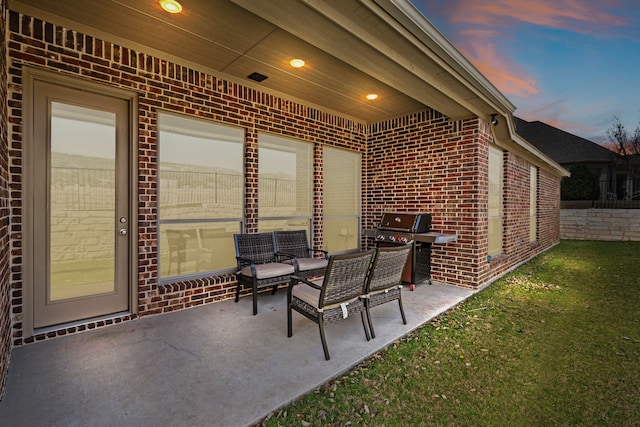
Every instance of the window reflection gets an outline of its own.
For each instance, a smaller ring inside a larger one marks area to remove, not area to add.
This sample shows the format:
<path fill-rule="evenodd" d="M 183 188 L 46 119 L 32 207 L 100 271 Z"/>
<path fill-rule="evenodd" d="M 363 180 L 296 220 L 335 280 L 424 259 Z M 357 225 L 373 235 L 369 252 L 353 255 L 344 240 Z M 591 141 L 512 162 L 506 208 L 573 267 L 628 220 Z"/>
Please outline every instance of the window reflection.
<path fill-rule="evenodd" d="M 160 274 L 162 278 L 199 274 L 231 268 L 236 265 L 233 234 L 241 231 L 244 187 L 243 168 L 243 150 L 244 130 L 209 122 L 166 113 L 159 113 L 159 218 Z"/>

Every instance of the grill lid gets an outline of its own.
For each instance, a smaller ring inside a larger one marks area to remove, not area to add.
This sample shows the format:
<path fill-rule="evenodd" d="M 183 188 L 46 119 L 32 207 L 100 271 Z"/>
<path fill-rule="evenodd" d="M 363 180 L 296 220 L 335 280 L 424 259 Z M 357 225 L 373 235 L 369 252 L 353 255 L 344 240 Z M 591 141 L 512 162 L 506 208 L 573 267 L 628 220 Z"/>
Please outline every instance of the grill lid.
<path fill-rule="evenodd" d="M 412 233 L 424 233 L 429 232 L 431 223 L 431 214 L 396 213 L 384 213 L 378 227 L 379 230 L 398 231 L 402 231 Z"/>

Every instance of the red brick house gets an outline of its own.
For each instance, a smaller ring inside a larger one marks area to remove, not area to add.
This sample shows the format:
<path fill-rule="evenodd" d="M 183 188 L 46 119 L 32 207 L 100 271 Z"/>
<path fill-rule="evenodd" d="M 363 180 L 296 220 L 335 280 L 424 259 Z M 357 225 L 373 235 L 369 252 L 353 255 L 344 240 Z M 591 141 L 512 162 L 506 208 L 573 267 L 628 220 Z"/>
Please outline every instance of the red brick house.
<path fill-rule="evenodd" d="M 314 246 L 334 253 L 368 248 L 374 243 L 361 232 L 376 225 L 383 211 L 428 212 L 433 216 L 433 230 L 458 235 L 455 243 L 433 247 L 432 279 L 475 289 L 559 242 L 560 179 L 568 172 L 514 132 L 514 106 L 473 67 L 409 2 L 381 0 L 362 2 L 356 0 L 257 2 L 250 0 L 195 0 L 185 3 L 181 13 L 166 13 L 155 0 L 121 3 L 92 0 L 11 0 L 2 2 L 0 98 L 0 385 L 4 382 L 12 348 L 66 334 L 231 298 L 235 289 L 233 234 L 287 228 L 306 228 Z M 293 69 L 290 59 L 303 59 L 307 65 Z"/>

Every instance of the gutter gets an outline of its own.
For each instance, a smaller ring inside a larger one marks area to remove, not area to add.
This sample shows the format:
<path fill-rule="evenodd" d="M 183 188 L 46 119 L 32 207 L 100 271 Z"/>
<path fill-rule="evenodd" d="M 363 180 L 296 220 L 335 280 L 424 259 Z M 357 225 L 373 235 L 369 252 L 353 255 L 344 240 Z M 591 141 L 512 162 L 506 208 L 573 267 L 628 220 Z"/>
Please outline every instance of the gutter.
<path fill-rule="evenodd" d="M 471 87 L 480 96 L 490 109 L 493 109 L 506 126 L 507 134 L 503 136 L 507 141 L 546 164 L 560 177 L 570 176 L 569 172 L 554 160 L 525 139 L 516 133 L 513 115 L 516 108 L 465 56 L 461 54 L 443 34 L 408 0 L 370 0 L 363 3 L 374 2 L 392 16 L 417 39 L 437 55 L 440 60 L 450 69 L 450 74 L 467 87 Z M 490 117 L 483 117 L 488 122 Z"/>
<path fill-rule="evenodd" d="M 488 103 L 493 104 L 494 109 L 504 114 L 513 113 L 516 109 L 515 105 L 510 102 L 465 56 L 461 54 L 445 36 L 408 0 L 369 0 L 376 3 L 392 16 L 426 46 L 436 53 L 445 64 L 457 73 L 450 73 L 457 78 L 460 82 L 471 86 L 487 98 Z"/>

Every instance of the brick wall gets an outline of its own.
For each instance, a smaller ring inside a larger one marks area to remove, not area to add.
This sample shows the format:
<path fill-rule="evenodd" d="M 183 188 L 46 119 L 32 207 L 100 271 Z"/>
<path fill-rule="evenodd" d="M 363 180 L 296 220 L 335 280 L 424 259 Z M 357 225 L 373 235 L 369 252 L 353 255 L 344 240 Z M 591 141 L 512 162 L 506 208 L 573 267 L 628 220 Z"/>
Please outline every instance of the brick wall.
<path fill-rule="evenodd" d="M 504 227 L 503 243 L 504 255 L 515 261 L 526 259 L 533 255 L 537 243 L 530 243 L 530 223 L 529 216 L 530 194 L 530 164 L 523 159 L 516 156 L 511 153 L 506 153 L 504 166 L 505 170 L 504 177 Z M 510 261 L 505 265 L 512 265 Z"/>
<path fill-rule="evenodd" d="M 392 120 L 372 126 L 364 176 L 364 228 L 371 228 L 376 226 L 383 212 L 426 212 L 432 215 L 432 230 L 445 233 L 456 233 L 459 241 L 443 245 L 432 245 L 432 279 L 467 287 L 476 287 L 485 275 L 487 266 L 478 262 L 481 257 L 486 258 L 487 240 L 488 138 L 481 136 L 482 123 L 477 119 L 453 122 L 435 111 L 426 111 L 411 116 Z"/>
<path fill-rule="evenodd" d="M 536 241 L 530 242 L 529 234 L 529 193 L 530 163 L 508 151 L 505 155 L 503 254 L 492 258 L 490 262 L 490 273 L 487 280 L 497 277 L 556 244 L 559 242 L 560 183 L 559 178 L 542 169 L 538 171 L 537 205 Z"/>
<path fill-rule="evenodd" d="M 134 91 L 139 95 L 138 159 L 139 227 L 138 306 L 140 316 L 162 313 L 231 298 L 236 284 L 234 275 L 227 275 L 170 283 L 158 284 L 157 207 L 157 110 L 163 109 L 245 128 L 245 225 L 248 232 L 257 231 L 258 207 L 258 132 L 268 132 L 314 143 L 314 246 L 322 247 L 322 148 L 325 144 L 363 153 L 363 228 L 375 227 L 383 211 L 429 212 L 433 214 L 433 230 L 458 233 L 458 242 L 433 247 L 433 278 L 437 280 L 466 287 L 477 287 L 557 241 L 558 231 L 559 179 L 540 171 L 539 244 L 521 246 L 520 241 L 522 235 L 528 240 L 528 163 L 508 152 L 505 156 L 505 181 L 511 185 L 505 195 L 506 217 L 505 254 L 487 263 L 488 146 L 493 139 L 491 125 L 479 119 L 452 121 L 435 111 L 426 111 L 368 126 L 224 80 L 213 75 L 29 17 L 12 12 L 9 18 L 9 63 L 10 181 L 12 192 L 11 215 L 15 224 L 11 238 L 13 334 L 14 346 L 125 320 L 129 317 L 71 328 L 33 337 L 25 337 L 22 330 L 22 259 L 20 226 L 22 219 L 22 70 L 26 64 Z M 373 243 L 365 240 L 363 246 Z"/>
<path fill-rule="evenodd" d="M 560 179 L 541 168 L 538 173 L 538 207 L 537 212 L 538 218 L 537 229 L 538 241 L 541 248 L 548 248 L 559 242 L 560 236 Z"/>
<path fill-rule="evenodd" d="M 7 120 L 7 81 L 6 66 L 1 66 L 0 71 L 0 399 L 2 396 L 9 363 L 9 358 L 12 346 L 11 339 L 11 306 L 9 272 L 9 239 L 8 234 L 9 220 L 8 163 Z M 2 65 L 6 56 L 5 33 L 5 2 L 0 2 L 0 56 Z"/>
<path fill-rule="evenodd" d="M 245 128 L 246 135 L 245 170 L 246 197 L 245 202 L 246 231 L 257 231 L 258 207 L 257 188 L 258 181 L 257 144 L 259 132 L 269 132 L 313 143 L 316 160 L 314 185 L 317 194 L 321 194 L 322 143 L 365 153 L 366 127 L 362 124 L 226 81 L 215 76 L 73 31 L 11 11 L 9 19 L 9 57 L 10 119 L 12 123 L 11 182 L 13 193 L 12 214 L 17 224 L 21 223 L 22 174 L 22 135 L 20 125 L 22 118 L 22 70 L 25 65 L 61 72 L 137 92 L 139 96 L 138 156 L 139 160 L 139 222 L 138 310 L 140 316 L 168 312 L 232 297 L 236 282 L 233 274 L 158 285 L 157 208 L 157 110 L 163 109 Z M 129 318 L 90 324 L 28 338 L 22 335 L 22 266 L 20 234 L 17 228 L 12 237 L 14 271 L 12 304 L 14 308 L 14 343 L 18 345 L 108 324 Z M 314 203 L 314 245 L 322 247 L 322 225 L 321 196 L 316 196 Z"/>
<path fill-rule="evenodd" d="M 537 240 L 529 242 L 530 163 L 512 152 L 504 151 L 504 212 L 503 253 L 487 262 L 488 240 L 488 146 L 493 139 L 490 126 L 486 122 L 476 119 L 452 122 L 436 112 L 430 111 L 372 126 L 366 163 L 364 228 L 375 227 L 384 211 L 429 212 L 433 217 L 432 230 L 445 233 L 454 232 L 458 237 L 457 242 L 444 245 L 433 245 L 432 260 L 432 276 L 434 280 L 474 288 L 479 287 L 558 242 L 559 238 L 558 218 L 559 214 L 559 178 L 541 169 L 538 176 Z M 365 241 L 365 245 L 372 245 L 373 241 Z"/>

